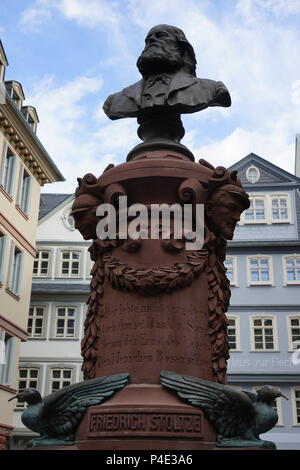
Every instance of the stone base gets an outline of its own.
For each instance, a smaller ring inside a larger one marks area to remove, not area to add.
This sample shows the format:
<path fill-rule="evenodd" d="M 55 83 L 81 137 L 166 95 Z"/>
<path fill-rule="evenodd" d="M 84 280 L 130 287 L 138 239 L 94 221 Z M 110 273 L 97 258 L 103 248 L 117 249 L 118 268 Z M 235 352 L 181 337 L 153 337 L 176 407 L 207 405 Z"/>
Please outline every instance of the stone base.
<path fill-rule="evenodd" d="M 128 385 L 118 392 L 110 399 L 106 401 L 101 405 L 89 407 L 77 431 L 74 446 L 37 446 L 30 449 L 35 450 L 112 450 L 116 451 L 131 450 L 211 450 L 215 448 L 216 442 L 215 432 L 202 411 L 181 401 L 171 392 L 166 390 L 160 385 L 141 385 Z"/>

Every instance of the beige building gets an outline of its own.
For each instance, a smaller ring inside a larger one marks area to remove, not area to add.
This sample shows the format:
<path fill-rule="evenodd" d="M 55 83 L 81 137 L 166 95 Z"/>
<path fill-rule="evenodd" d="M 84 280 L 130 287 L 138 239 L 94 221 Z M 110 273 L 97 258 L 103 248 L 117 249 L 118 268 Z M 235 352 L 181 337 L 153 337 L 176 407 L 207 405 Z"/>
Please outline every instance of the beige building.
<path fill-rule="evenodd" d="M 30 299 L 33 264 L 37 252 L 35 247 L 41 186 L 47 183 L 62 181 L 63 177 L 52 161 L 36 135 L 38 116 L 34 107 L 22 105 L 25 98 L 21 83 L 14 81 L 4 81 L 5 69 L 8 64 L 3 46 L 0 40 L 0 449 L 6 448 L 7 438 L 13 429 L 12 421 L 14 402 L 7 402 L 16 393 L 17 377 L 20 343 L 27 340 L 27 322 Z"/>

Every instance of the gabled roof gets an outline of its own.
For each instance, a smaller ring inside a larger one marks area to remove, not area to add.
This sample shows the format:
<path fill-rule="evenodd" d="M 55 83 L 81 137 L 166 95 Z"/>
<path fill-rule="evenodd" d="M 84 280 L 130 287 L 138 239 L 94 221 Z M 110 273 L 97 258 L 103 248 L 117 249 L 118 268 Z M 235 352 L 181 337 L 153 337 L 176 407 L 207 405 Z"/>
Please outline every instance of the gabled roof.
<path fill-rule="evenodd" d="M 40 220 L 41 219 L 51 212 L 72 196 L 74 195 L 70 194 L 66 194 L 46 193 L 42 193 L 40 198 L 39 219 Z"/>
<path fill-rule="evenodd" d="M 264 189 L 278 187 L 296 187 L 300 188 L 300 178 L 284 170 L 263 158 L 253 153 L 251 153 L 230 167 L 229 170 L 235 170 L 238 172 L 238 176 L 241 180 L 243 186 L 249 190 L 249 188 L 255 189 L 264 188 Z M 247 169 L 252 165 L 259 169 L 260 175 L 259 180 L 254 184 L 248 181 L 246 174 Z"/>

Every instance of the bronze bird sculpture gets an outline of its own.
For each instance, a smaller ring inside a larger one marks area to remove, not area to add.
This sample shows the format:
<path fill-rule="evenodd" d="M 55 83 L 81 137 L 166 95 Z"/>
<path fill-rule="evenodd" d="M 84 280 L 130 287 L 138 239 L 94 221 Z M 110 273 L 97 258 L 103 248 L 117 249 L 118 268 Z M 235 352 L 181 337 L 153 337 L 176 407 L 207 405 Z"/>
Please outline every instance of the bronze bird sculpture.
<path fill-rule="evenodd" d="M 21 419 L 24 425 L 31 430 L 41 435 L 41 437 L 33 439 L 29 444 L 36 446 L 73 445 L 76 430 L 88 407 L 92 405 L 98 405 L 113 394 L 116 390 L 125 386 L 128 380 L 128 375 L 127 373 L 88 380 L 65 387 L 47 396 L 43 400 L 38 390 L 29 387 L 9 400 L 10 401 L 15 398 L 23 400 L 28 403 L 28 406 L 22 414 Z"/>
<path fill-rule="evenodd" d="M 268 385 L 261 388 L 255 393 L 235 389 L 229 386 L 188 376 L 176 374 L 172 372 L 163 371 L 161 374 L 161 383 L 166 387 L 175 390 L 180 397 L 189 403 L 203 410 L 217 431 L 217 446 L 222 447 L 261 447 L 271 449 L 276 449 L 276 445 L 272 442 L 260 440 L 259 435 L 268 431 L 275 426 L 278 420 L 278 416 L 276 411 L 272 406 L 276 398 L 281 397 L 287 398 L 279 391 Z"/>

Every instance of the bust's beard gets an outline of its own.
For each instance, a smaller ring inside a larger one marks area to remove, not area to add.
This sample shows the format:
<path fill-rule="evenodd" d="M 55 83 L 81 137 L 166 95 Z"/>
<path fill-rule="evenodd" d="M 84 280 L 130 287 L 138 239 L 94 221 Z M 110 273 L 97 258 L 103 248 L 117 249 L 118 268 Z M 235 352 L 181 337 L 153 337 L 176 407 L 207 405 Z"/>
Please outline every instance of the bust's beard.
<path fill-rule="evenodd" d="M 177 48 L 165 48 L 161 45 L 157 46 L 153 45 L 144 50 L 140 56 L 137 61 L 137 66 L 139 71 L 143 77 L 148 76 L 153 74 L 166 73 L 173 73 L 184 66 L 182 57 L 179 52 Z"/>

